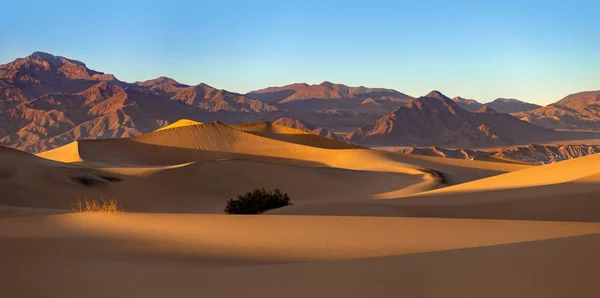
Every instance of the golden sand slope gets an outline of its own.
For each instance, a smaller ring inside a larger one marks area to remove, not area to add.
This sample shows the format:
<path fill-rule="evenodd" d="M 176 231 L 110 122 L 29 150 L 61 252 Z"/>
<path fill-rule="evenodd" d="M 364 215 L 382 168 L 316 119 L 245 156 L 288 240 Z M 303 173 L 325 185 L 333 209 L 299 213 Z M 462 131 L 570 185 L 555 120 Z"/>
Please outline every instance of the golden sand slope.
<path fill-rule="evenodd" d="M 325 214 L 399 216 L 479 218 L 583 221 L 600 222 L 600 155 L 597 154 L 571 160 L 531 168 L 448 187 L 411 195 L 403 198 L 381 202 L 371 202 L 351 203 L 340 205 L 301 205 L 279 210 L 274 210 L 273 213 L 290 214 Z"/>
<path fill-rule="evenodd" d="M 600 243 L 600 223 L 473 219 L 480 218 L 588 221 L 600 221 L 600 183 L 600 155 L 537 167 L 518 164 L 412 156 L 344 146 L 269 124 L 254 124 L 237 129 L 218 123 L 174 127 L 127 139 L 84 140 L 41 154 L 44 159 L 13 150 L 0 149 L 0 204 L 27 207 L 63 208 L 82 191 L 97 195 L 116 196 L 126 210 L 163 213 L 93 214 L 66 214 L 36 217 L 0 219 L 0 285 L 3 294 L 13 297 L 99 297 L 115 296 L 158 297 L 389 297 L 594 297 L 599 292 L 600 260 L 596 254 Z M 255 216 L 168 214 L 163 212 L 220 213 L 227 199 L 256 187 L 279 188 L 289 193 L 296 205 L 269 211 L 270 214 L 331 214 L 348 216 Z M 95 181 L 91 186 L 81 182 L 81 177 Z M 416 217 L 455 217 L 472 219 L 420 218 Z M 347 215 L 370 215 L 391 217 L 351 216 Z"/>
<path fill-rule="evenodd" d="M 131 177 L 119 183 L 112 185 L 111 192 L 120 202 L 126 210 L 149 212 L 188 212 L 221 213 L 228 199 L 256 188 L 274 189 L 278 188 L 289 194 L 297 204 L 304 202 L 324 202 L 361 201 L 372 199 L 377 194 L 403 189 L 423 182 L 432 183 L 422 179 L 422 175 L 409 175 L 385 172 L 357 171 L 323 167 L 304 167 L 246 160 L 226 160 L 215 162 L 198 162 L 182 167 L 158 172 L 142 178 Z"/>
<path fill-rule="evenodd" d="M 84 162 L 80 155 L 79 148 L 80 142 L 76 141 L 63 146 L 37 154 L 37 156 L 50 160 L 66 163 L 75 163 Z"/>
<path fill-rule="evenodd" d="M 345 201 L 394 198 L 451 184 L 457 184 L 524 168 L 528 166 L 495 163 L 409 156 L 366 149 L 330 149 L 318 147 L 326 143 L 330 148 L 334 144 L 339 144 L 339 148 L 344 148 L 348 145 L 282 126 L 263 123 L 240 126 L 252 133 L 246 132 L 215 122 L 210 124 L 181 126 L 124 139 L 79 141 L 39 155 L 45 158 L 79 164 L 85 166 L 123 175 L 144 177 L 131 177 L 107 189 L 100 189 L 105 196 L 119 198 L 126 209 L 135 211 L 210 212 L 220 212 L 227 199 L 256 187 L 279 188 L 291 194 L 296 202 L 331 201 Z M 40 204 L 47 208 L 62 208 L 52 204 Z M 172 199 L 174 192 L 179 194 Z"/>
<path fill-rule="evenodd" d="M 0 205 L 5 205 L 19 207 L 52 208 L 70 209 L 70 202 L 75 201 L 77 197 L 92 196 L 99 196 L 102 188 L 108 190 L 114 184 L 108 181 L 121 176 L 108 174 L 89 168 L 85 168 L 43 159 L 17 150 L 0 147 Z"/>
<path fill-rule="evenodd" d="M 528 167 L 523 165 L 417 157 L 360 148 L 348 149 L 348 145 L 279 125 L 261 123 L 242 126 L 247 132 L 215 122 L 208 124 L 190 125 L 161 130 L 130 138 L 107 140 L 83 140 L 39 155 L 45 158 L 68 162 L 130 177 L 105 189 L 100 189 L 105 197 L 117 197 L 126 209 L 131 211 L 172 212 L 221 212 L 226 200 L 257 187 L 278 188 L 290 194 L 296 203 L 308 202 L 365 201 L 371 199 L 388 199 L 509 172 Z M 41 204 L 44 208 L 62 208 L 58 205 Z"/>
<path fill-rule="evenodd" d="M 553 220 L 600 221 L 600 155 L 596 154 L 588 156 L 501 175 L 416 195 L 402 203 L 407 204 L 417 203 L 423 206 L 439 205 L 440 207 L 452 205 L 455 211 L 452 217 L 519 218 Z M 415 216 L 424 216 L 423 212 L 415 211 Z"/>
<path fill-rule="evenodd" d="M 456 172 L 456 183 L 462 182 L 465 170 L 469 170 L 467 181 L 525 168 L 528 166 L 499 163 L 423 158 L 365 149 L 345 149 L 333 150 L 319 147 L 323 139 L 344 146 L 348 145 L 310 134 L 312 142 L 308 145 L 300 145 L 292 139 L 287 141 L 264 137 L 246 132 L 215 122 L 209 124 L 188 126 L 154 132 L 126 139 L 100 140 L 91 140 L 79 141 L 78 146 L 68 145 L 39 155 L 43 157 L 66 162 L 74 159 L 68 156 L 80 156 L 83 161 L 119 165 L 171 165 L 197 161 L 213 161 L 225 159 L 246 159 L 286 164 L 309 166 L 322 166 L 358 170 L 401 172 L 411 174 L 419 173 L 421 169 L 439 170 L 451 176 Z M 261 126 L 253 125 L 254 133 L 269 134 L 267 130 L 274 129 L 287 131 L 292 129 L 281 126 Z M 306 132 L 288 134 L 288 138 L 297 138 L 305 141 Z"/>
<path fill-rule="evenodd" d="M 285 126 L 269 122 L 256 122 L 258 123 L 253 123 L 237 125 L 231 127 L 253 134 L 260 136 L 287 142 L 321 148 L 334 149 L 360 149 L 361 147 L 354 145 L 340 142 L 292 128 Z"/>
<path fill-rule="evenodd" d="M 559 297 L 590 292 L 600 271 L 600 263 L 595 256 L 600 239 L 597 235 L 584 236 L 600 232 L 599 224 L 541 222 L 399 218 L 343 217 L 220 216 L 156 214 L 72 214 L 34 218 L 0 219 L 0 270 L 3 293 L 12 297 L 78 297 L 83 293 L 91 297 L 102 297 L 109 294 L 121 296 L 142 294 L 146 297 L 162 297 L 168 293 L 180 297 L 203 295 L 209 297 L 304 297 L 324 294 L 330 297 L 385 297 L 401 293 L 414 297 L 419 294 L 433 297 Z M 288 264 L 284 263 L 307 261 L 312 263 Z M 380 257 L 355 260 L 346 260 L 366 257 Z M 500 245 L 534 240 L 520 244 Z M 342 260 L 334 262 L 317 261 Z"/>
<path fill-rule="evenodd" d="M 182 119 L 163 127 L 157 130 L 157 131 L 174 128 L 188 126 L 195 125 L 199 125 L 204 123 L 187 119 Z"/>
<path fill-rule="evenodd" d="M 294 202 L 311 201 L 338 201 L 367 200 L 380 193 L 385 193 L 416 185 L 435 185 L 437 182 L 417 170 L 412 174 L 378 171 L 367 171 L 351 170 L 321 166 L 296 166 L 284 163 L 276 163 L 277 158 L 268 162 L 242 159 L 225 159 L 214 161 L 203 161 L 171 166 L 141 166 L 122 164 L 104 164 L 96 162 L 73 165 L 49 161 L 19 152 L 24 161 L 19 164 L 32 164 L 32 170 L 46 172 L 54 178 L 70 182 L 49 184 L 43 181 L 32 183 L 42 178 L 37 176 L 27 175 L 20 176 L 16 179 L 0 179 L 5 189 L 19 189 L 20 193 L 8 193 L 0 199 L 0 203 L 23 207 L 52 208 L 67 209 L 76 198 L 87 196 L 94 199 L 107 198 L 117 198 L 123 207 L 128 211 L 221 213 L 227 200 L 255 188 L 265 187 L 269 189 L 280 188 L 294 198 Z M 83 185 L 75 180 L 77 171 L 87 174 L 93 172 L 106 177 L 118 177 L 120 181 L 93 180 L 99 182 L 92 185 Z M 17 171 L 17 164 L 4 164 L 8 171 Z M 73 170 L 73 174 L 60 170 L 64 167 Z M 382 165 L 394 166 L 391 161 Z M 34 169 L 36 164 L 40 164 L 41 169 Z"/>

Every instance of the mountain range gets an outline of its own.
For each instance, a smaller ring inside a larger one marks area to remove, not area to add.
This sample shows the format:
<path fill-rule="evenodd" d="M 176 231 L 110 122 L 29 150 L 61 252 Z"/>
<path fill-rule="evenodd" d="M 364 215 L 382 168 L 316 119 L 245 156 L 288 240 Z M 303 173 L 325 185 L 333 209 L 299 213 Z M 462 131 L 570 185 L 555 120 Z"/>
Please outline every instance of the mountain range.
<path fill-rule="evenodd" d="M 528 111 L 512 114 L 522 120 L 547 127 L 556 129 L 587 130 L 600 130 L 600 90 L 596 91 L 587 91 L 569 95 L 557 102 L 547 106 Z"/>
<path fill-rule="evenodd" d="M 417 99 L 394 89 L 354 87 L 328 82 L 313 84 L 298 83 L 279 87 L 271 87 L 242 94 L 219 89 L 205 84 L 187 85 L 166 77 L 132 83 L 122 82 L 113 75 L 89 69 L 83 62 L 41 52 L 36 52 L 28 56 L 0 66 L 0 145 L 32 152 L 44 151 L 78 139 L 129 137 L 158 129 L 183 118 L 202 122 L 219 121 L 231 124 L 270 121 L 341 141 L 367 146 L 412 146 L 481 147 L 514 145 L 558 139 L 564 140 L 568 136 L 552 129 L 599 129 L 600 111 L 596 110 L 600 91 L 586 92 L 569 96 L 554 104 L 543 107 L 511 99 L 497 99 L 487 104 L 459 97 L 451 99 L 436 90 Z M 586 138 L 590 136 L 580 133 L 569 137 Z"/>
<path fill-rule="evenodd" d="M 399 144 L 414 144 L 418 146 L 435 145 L 457 147 L 486 147 L 520 143 L 551 137 L 554 131 L 522 121 L 507 114 L 499 113 L 488 105 L 484 105 L 476 111 L 472 112 L 462 108 L 456 102 L 437 91 L 433 91 L 425 96 L 417 98 L 405 106 L 392 111 L 371 124 L 362 127 L 350 133 L 348 137 L 351 141 L 361 144 L 367 144 L 375 146 L 395 146 Z"/>
<path fill-rule="evenodd" d="M 465 109 L 473 112 L 478 110 L 485 106 L 489 106 L 499 113 L 515 113 L 524 112 L 536 109 L 542 107 L 538 105 L 525 102 L 515 99 L 502 98 L 498 98 L 489 103 L 483 104 L 473 99 L 468 99 L 460 97 L 454 97 L 452 100 L 456 102 L 460 106 Z"/>
<path fill-rule="evenodd" d="M 600 145 L 552 145 L 530 144 L 532 145 L 487 149 L 448 149 L 435 146 L 429 147 L 410 147 L 399 150 L 400 153 L 406 154 L 410 154 L 472 160 L 505 161 L 515 161 L 533 164 L 546 164 L 586 156 L 600 152 Z"/>

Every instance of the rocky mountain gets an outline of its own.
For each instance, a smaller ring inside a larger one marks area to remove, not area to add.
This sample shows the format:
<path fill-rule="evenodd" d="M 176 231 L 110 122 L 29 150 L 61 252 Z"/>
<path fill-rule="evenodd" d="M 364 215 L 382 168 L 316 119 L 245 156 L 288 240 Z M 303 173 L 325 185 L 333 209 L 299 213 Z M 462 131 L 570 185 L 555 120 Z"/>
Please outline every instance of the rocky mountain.
<path fill-rule="evenodd" d="M 452 100 L 457 103 L 460 107 L 468 111 L 474 112 L 484 106 L 484 104 L 480 103 L 477 101 L 473 99 L 468 99 L 459 96 L 452 98 Z"/>
<path fill-rule="evenodd" d="M 395 109 L 406 104 L 412 97 L 392 89 L 359 87 L 350 87 L 345 85 L 328 82 L 310 85 L 303 83 L 299 83 L 278 87 L 273 87 L 249 92 L 246 95 L 286 110 L 289 117 L 319 126 L 325 126 L 340 130 L 353 129 L 370 122 Z"/>
<path fill-rule="evenodd" d="M 467 159 L 471 160 L 489 156 L 502 159 L 507 159 L 535 164 L 546 164 L 580 157 L 600 152 L 600 145 L 538 145 L 534 144 L 532 145 L 511 147 L 505 148 L 497 148 L 485 150 L 465 149 L 450 149 L 433 146 L 431 147 L 412 147 L 399 150 L 400 153 L 409 154 L 414 154 L 450 158 Z"/>
<path fill-rule="evenodd" d="M 7 146 L 33 152 L 37 152 L 59 146 L 79 138 L 103 138 L 126 137 L 154 130 L 182 118 L 187 118 L 202 121 L 211 121 L 217 119 L 234 123 L 238 122 L 257 121 L 280 116 L 276 107 L 240 94 L 220 90 L 204 84 L 189 86 L 178 83 L 171 79 L 163 78 L 132 84 L 119 81 L 112 75 L 88 69 L 84 63 L 62 57 L 39 52 L 35 52 L 31 55 L 0 66 L 0 145 Z"/>
<path fill-rule="evenodd" d="M 593 130 L 600 130 L 600 90 L 576 93 L 569 95 L 555 103 L 529 111 L 512 114 L 525 121 L 555 129 Z"/>
<path fill-rule="evenodd" d="M 253 99 L 243 95 L 222 90 L 212 87 L 203 83 L 195 86 L 190 86 L 179 83 L 171 78 L 159 77 L 159 78 L 142 82 L 135 83 L 135 85 L 148 88 L 159 96 L 182 102 L 190 106 L 197 107 L 210 112 L 224 111 L 231 112 L 271 112 L 279 109 L 256 99 Z"/>
<path fill-rule="evenodd" d="M 502 113 L 515 113 L 532 110 L 541 107 L 541 106 L 534 104 L 524 102 L 516 99 L 498 98 L 491 102 L 483 104 L 473 99 L 468 99 L 460 97 L 455 97 L 451 99 L 458 104 L 462 108 L 468 111 L 474 112 L 480 109 L 484 106 L 489 106 L 497 112 Z"/>
<path fill-rule="evenodd" d="M 121 83 L 112 75 L 106 74 L 88 69 L 84 63 L 62 57 L 58 57 L 42 52 L 35 52 L 28 57 L 16 59 L 11 63 L 0 65 L 0 99 L 1 108 L 12 108 L 18 104 L 42 95 L 49 93 L 75 93 L 80 92 L 102 81 L 108 81 L 116 83 Z"/>
<path fill-rule="evenodd" d="M 324 102 L 333 102 L 330 100 L 338 100 L 342 102 L 345 100 L 360 104 L 369 99 L 370 102 L 376 102 L 380 103 L 391 102 L 406 102 L 412 98 L 407 95 L 391 89 L 377 88 L 368 88 L 363 86 L 357 87 L 351 87 L 341 84 L 336 84 L 326 81 L 319 84 L 309 85 L 305 83 L 297 83 L 279 87 L 271 87 L 259 90 L 249 92 L 247 95 L 261 100 L 268 103 L 278 103 L 283 104 L 298 101 L 308 101 L 321 100 Z"/>
<path fill-rule="evenodd" d="M 454 101 L 437 91 L 433 91 L 427 95 L 413 100 L 405 106 L 387 114 L 370 124 L 362 127 L 348 134 L 347 138 L 358 144 L 376 146 L 425 146 L 434 145 L 450 147 L 475 147 L 498 146 L 526 143 L 552 135 L 553 131 L 517 119 L 507 114 L 499 113 L 488 106 L 484 106 L 473 113 L 462 108 Z"/>
<path fill-rule="evenodd" d="M 452 149 L 435 146 L 431 146 L 429 147 L 413 147 L 403 148 L 397 151 L 403 154 L 413 154 L 418 155 L 439 157 L 472 160 L 478 156 L 489 154 L 486 151 L 474 149 Z"/>
<path fill-rule="evenodd" d="M 515 99 L 502 98 L 498 98 L 491 102 L 486 104 L 498 112 L 503 113 L 516 113 L 528 111 L 536 109 L 542 106 L 538 105 L 525 102 Z"/>
<path fill-rule="evenodd" d="M 182 84 L 171 78 L 162 77 L 142 82 L 129 83 L 118 80 L 115 76 L 90 69 L 82 62 L 41 52 L 36 52 L 31 55 L 0 66 L 0 145 L 33 152 L 47 150 L 81 138 L 104 138 L 127 137 L 155 130 L 183 118 L 203 122 L 220 121 L 230 124 L 264 121 L 270 121 L 341 141 L 367 146 L 417 146 L 478 147 L 501 146 L 536 142 L 560 134 L 533 124 L 564 128 L 596 127 L 594 123 L 600 119 L 596 109 L 600 91 L 572 95 L 553 105 L 517 114 L 526 122 L 498 112 L 489 105 L 483 105 L 475 101 L 458 97 L 453 100 L 436 91 L 416 99 L 393 89 L 354 87 L 326 82 L 317 85 L 296 84 L 253 91 L 245 95 L 218 89 L 205 84 L 191 85 Z M 574 132 L 569 132 L 569 138 L 589 138 Z"/>

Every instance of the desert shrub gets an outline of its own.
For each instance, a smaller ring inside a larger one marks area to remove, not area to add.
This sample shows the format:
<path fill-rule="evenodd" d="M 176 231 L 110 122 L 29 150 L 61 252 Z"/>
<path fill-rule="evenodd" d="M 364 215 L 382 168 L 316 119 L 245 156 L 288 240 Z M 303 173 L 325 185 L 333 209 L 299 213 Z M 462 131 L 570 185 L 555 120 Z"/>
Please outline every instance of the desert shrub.
<path fill-rule="evenodd" d="M 118 204 L 117 200 L 115 198 L 107 200 L 101 199 L 100 201 L 94 200 L 89 200 L 85 196 L 83 201 L 78 198 L 76 202 L 72 203 L 71 207 L 73 211 L 78 212 L 97 212 L 116 213 L 120 213 L 125 211 Z"/>
<path fill-rule="evenodd" d="M 225 214 L 258 214 L 270 209 L 278 208 L 290 205 L 293 205 L 287 194 L 281 193 L 279 189 L 275 189 L 274 191 L 268 191 L 263 188 L 259 189 L 255 189 L 251 192 L 248 192 L 242 195 L 238 195 L 237 199 L 230 199 L 227 204 L 224 210 Z"/>

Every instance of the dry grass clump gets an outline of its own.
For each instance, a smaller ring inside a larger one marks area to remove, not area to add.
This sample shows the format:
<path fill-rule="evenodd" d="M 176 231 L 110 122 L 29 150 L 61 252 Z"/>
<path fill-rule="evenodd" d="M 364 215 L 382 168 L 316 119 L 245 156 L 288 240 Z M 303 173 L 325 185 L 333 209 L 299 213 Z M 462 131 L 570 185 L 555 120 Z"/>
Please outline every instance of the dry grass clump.
<path fill-rule="evenodd" d="M 100 201 L 96 200 L 90 200 L 85 196 L 83 201 L 78 198 L 76 202 L 72 203 L 72 210 L 76 212 L 92 212 L 115 213 L 121 213 L 125 211 L 119 206 L 117 200 L 114 198 L 108 200 L 102 199 Z"/>

